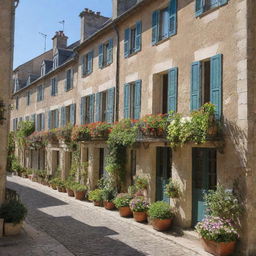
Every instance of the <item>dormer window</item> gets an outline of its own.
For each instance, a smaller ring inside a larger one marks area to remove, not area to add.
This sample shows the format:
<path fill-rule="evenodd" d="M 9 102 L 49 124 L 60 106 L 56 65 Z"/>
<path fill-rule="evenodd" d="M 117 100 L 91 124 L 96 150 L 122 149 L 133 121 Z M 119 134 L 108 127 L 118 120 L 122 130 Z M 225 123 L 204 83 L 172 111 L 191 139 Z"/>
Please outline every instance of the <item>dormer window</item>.
<path fill-rule="evenodd" d="M 44 61 L 41 66 L 41 76 L 44 76 L 46 73 L 46 67 Z"/>
<path fill-rule="evenodd" d="M 58 66 L 58 61 L 59 57 L 58 59 L 58 54 L 54 56 L 53 61 L 53 69 L 56 69 Z"/>

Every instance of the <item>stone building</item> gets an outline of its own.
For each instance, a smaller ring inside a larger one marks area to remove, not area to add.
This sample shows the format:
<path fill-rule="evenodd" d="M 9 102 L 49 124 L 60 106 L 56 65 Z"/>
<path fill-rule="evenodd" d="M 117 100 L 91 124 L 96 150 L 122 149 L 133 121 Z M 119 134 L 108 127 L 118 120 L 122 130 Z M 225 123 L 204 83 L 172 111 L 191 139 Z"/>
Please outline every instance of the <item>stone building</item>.
<path fill-rule="evenodd" d="M 187 115 L 193 110 L 210 101 L 216 105 L 217 115 L 223 122 L 224 138 L 207 142 L 203 145 L 188 144 L 174 151 L 170 148 L 165 140 L 140 140 L 138 146 L 127 151 L 127 186 L 136 174 L 147 177 L 149 181 L 149 199 L 153 201 L 164 199 L 163 187 L 170 176 L 178 180 L 182 187 L 182 197 L 176 205 L 178 209 L 177 223 L 185 228 L 191 227 L 204 216 L 202 191 L 215 187 L 218 182 L 228 189 L 237 188 L 245 203 L 245 211 L 242 225 L 243 229 L 239 255 L 247 255 L 251 256 L 256 254 L 256 228 L 252 224 L 256 221 L 255 154 L 254 128 L 255 116 L 254 84 L 255 76 L 254 66 L 255 20 L 253 15 L 256 5 L 253 0 L 216 0 L 212 1 L 190 0 L 143 0 L 137 1 L 113 0 L 113 17 L 108 19 L 86 8 L 80 15 L 81 21 L 81 39 L 68 47 L 66 35 L 61 31 L 57 32 L 53 39 L 53 50 L 51 56 L 42 61 L 40 71 L 31 71 L 31 75 L 40 73 L 40 76 L 13 93 L 13 102 L 16 107 L 12 112 L 11 126 L 15 131 L 19 120 L 35 120 L 37 131 L 59 127 L 69 123 L 76 125 L 100 121 L 113 122 L 125 118 L 138 119 L 148 114 L 163 114 L 171 110 Z M 31 168 L 45 168 L 52 174 L 59 166 L 62 171 L 62 178 L 66 177 L 71 165 L 71 151 L 65 144 L 60 143 L 41 150 L 21 153 L 24 165 Z M 90 188 L 94 187 L 104 171 L 104 160 L 107 153 L 107 146 L 105 141 L 82 143 L 82 161 L 88 162 Z M 22 65 L 14 72 L 14 76 L 18 76 Z"/>
<path fill-rule="evenodd" d="M 4 199 L 5 189 L 5 185 L 6 175 L 5 177 L 6 170 L 7 148 L 7 141 L 9 125 L 9 113 L 8 109 L 11 102 L 10 97 L 11 96 L 10 92 L 11 76 L 12 72 L 13 50 L 14 26 L 14 17 L 15 9 L 18 3 L 17 0 L 4 0 L 0 2 L 0 24 L 1 22 L 0 31 L 0 63 L 1 61 L 0 70 L 0 78 L 1 82 L 0 87 L 0 139 L 1 137 L 0 149 L 0 205 Z"/>

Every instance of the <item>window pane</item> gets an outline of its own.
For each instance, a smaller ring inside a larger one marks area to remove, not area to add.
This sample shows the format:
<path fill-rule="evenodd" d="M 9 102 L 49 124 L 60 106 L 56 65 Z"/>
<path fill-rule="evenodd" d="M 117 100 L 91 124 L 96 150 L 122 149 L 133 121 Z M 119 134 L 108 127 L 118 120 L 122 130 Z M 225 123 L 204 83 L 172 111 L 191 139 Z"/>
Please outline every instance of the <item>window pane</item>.
<path fill-rule="evenodd" d="M 165 9 L 161 11 L 161 15 L 160 32 L 160 40 L 168 37 L 169 31 L 169 15 L 167 7 L 166 9 Z"/>

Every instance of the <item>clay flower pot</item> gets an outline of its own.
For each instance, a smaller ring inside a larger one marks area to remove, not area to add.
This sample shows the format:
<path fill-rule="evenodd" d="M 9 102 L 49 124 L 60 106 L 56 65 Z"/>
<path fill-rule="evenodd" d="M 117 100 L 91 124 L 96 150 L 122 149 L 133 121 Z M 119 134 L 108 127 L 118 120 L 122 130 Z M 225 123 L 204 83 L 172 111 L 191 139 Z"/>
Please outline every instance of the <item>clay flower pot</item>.
<path fill-rule="evenodd" d="M 206 252 L 208 252 L 216 256 L 228 256 L 233 254 L 235 249 L 236 241 L 230 242 L 218 242 L 212 241 L 202 238 L 201 241 L 204 248 Z"/>
<path fill-rule="evenodd" d="M 74 191 L 70 189 L 67 188 L 67 190 L 66 188 L 68 196 L 73 197 L 74 197 Z"/>
<path fill-rule="evenodd" d="M 85 196 L 86 191 L 75 191 L 75 199 L 82 200 L 86 197 Z"/>
<path fill-rule="evenodd" d="M 147 220 L 147 213 L 145 212 L 133 212 L 133 216 L 136 222 L 146 222 Z"/>
<path fill-rule="evenodd" d="M 94 206 L 98 206 L 98 207 L 102 206 L 102 202 L 100 201 L 93 201 Z"/>
<path fill-rule="evenodd" d="M 57 190 L 57 189 L 56 185 L 52 184 L 51 183 L 51 187 L 53 190 Z"/>
<path fill-rule="evenodd" d="M 151 223 L 152 223 L 153 228 L 158 231 L 165 231 L 169 229 L 170 229 L 171 223 L 172 223 L 172 219 L 153 219 Z"/>
<path fill-rule="evenodd" d="M 120 216 L 123 217 L 131 217 L 133 214 L 129 206 L 127 207 L 121 207 L 118 209 L 119 211 Z"/>
<path fill-rule="evenodd" d="M 104 200 L 104 204 L 103 202 L 105 209 L 109 210 L 113 210 L 115 207 L 114 203 L 113 202 L 105 201 Z"/>
<path fill-rule="evenodd" d="M 17 224 L 11 223 L 4 223 L 4 233 L 6 236 L 10 236 L 19 234 L 20 233 L 23 226 L 23 222 Z"/>

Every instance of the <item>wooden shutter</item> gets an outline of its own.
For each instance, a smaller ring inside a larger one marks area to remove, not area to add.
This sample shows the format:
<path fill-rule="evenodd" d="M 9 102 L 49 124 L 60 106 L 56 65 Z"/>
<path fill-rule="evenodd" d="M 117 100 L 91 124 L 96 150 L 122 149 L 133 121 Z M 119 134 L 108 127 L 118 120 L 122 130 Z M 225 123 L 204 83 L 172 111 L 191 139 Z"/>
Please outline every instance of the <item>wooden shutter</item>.
<path fill-rule="evenodd" d="M 141 82 L 142 84 L 141 80 L 137 80 L 135 83 L 134 92 L 134 119 L 136 119 L 136 120 L 140 118 L 141 108 Z"/>
<path fill-rule="evenodd" d="M 59 111 L 57 108 L 55 111 L 55 128 L 59 128 Z"/>
<path fill-rule="evenodd" d="M 62 127 L 64 127 L 66 124 L 66 107 L 62 106 L 64 107 L 61 107 L 61 122 L 60 122 Z"/>
<path fill-rule="evenodd" d="M 86 97 L 82 97 L 81 99 L 80 110 L 80 122 L 82 125 L 85 124 L 85 115 L 86 101 Z"/>
<path fill-rule="evenodd" d="M 219 0 L 219 4 L 220 6 L 225 4 L 228 3 L 228 0 Z"/>
<path fill-rule="evenodd" d="M 71 104 L 70 107 L 70 121 L 71 125 L 75 125 L 76 117 L 76 104 Z"/>
<path fill-rule="evenodd" d="M 73 87 L 74 71 L 72 68 L 70 71 L 70 85 L 69 89 L 72 89 Z"/>
<path fill-rule="evenodd" d="M 202 14 L 203 12 L 203 0 L 195 0 L 195 15 L 198 16 Z"/>
<path fill-rule="evenodd" d="M 96 93 L 96 101 L 95 116 L 95 121 L 97 122 L 101 121 L 100 115 L 101 101 L 101 93 L 97 92 L 99 93 Z"/>
<path fill-rule="evenodd" d="M 114 87 L 109 89 L 108 88 L 107 95 L 107 111 L 106 120 L 108 123 L 112 123 L 114 120 L 114 110 L 115 94 L 115 89 Z"/>
<path fill-rule="evenodd" d="M 169 7 L 169 36 L 172 36 L 176 34 L 177 32 L 177 0 L 170 0 Z"/>
<path fill-rule="evenodd" d="M 92 51 L 88 53 L 88 67 L 86 73 L 86 74 L 90 74 L 93 70 L 93 51 Z"/>
<path fill-rule="evenodd" d="M 42 92 L 41 99 L 44 100 L 44 86 L 42 84 Z"/>
<path fill-rule="evenodd" d="M 39 124 L 39 115 L 36 115 L 35 129 L 37 131 L 39 131 L 39 127 L 40 129 Z"/>
<path fill-rule="evenodd" d="M 160 12 L 159 10 L 152 12 L 152 45 L 154 45 L 158 42 L 159 38 L 159 22 Z"/>
<path fill-rule="evenodd" d="M 194 62 L 193 64 L 192 62 L 191 73 L 191 92 L 190 105 L 191 111 L 196 110 L 201 106 L 201 63 L 199 62 Z"/>
<path fill-rule="evenodd" d="M 91 95 L 90 95 L 89 110 L 89 122 L 92 123 L 94 122 L 94 112 L 95 98 L 95 94 Z"/>
<path fill-rule="evenodd" d="M 83 55 L 81 59 L 81 74 L 82 72 L 81 76 L 84 77 L 82 76 L 86 75 L 86 66 L 85 62 L 86 58 L 86 55 Z"/>
<path fill-rule="evenodd" d="M 49 111 L 48 114 L 48 129 L 50 130 L 51 129 L 52 115 L 52 111 Z"/>
<path fill-rule="evenodd" d="M 131 92 L 130 88 L 130 84 L 125 84 L 124 87 L 124 117 L 125 119 L 130 118 L 130 90 Z"/>
<path fill-rule="evenodd" d="M 137 52 L 141 50 L 141 45 L 142 29 L 142 22 L 140 21 L 139 20 L 136 24 L 136 28 L 135 43 L 135 51 Z"/>
<path fill-rule="evenodd" d="M 111 64 L 113 61 L 113 39 L 110 39 L 109 42 L 107 50 L 107 64 Z"/>
<path fill-rule="evenodd" d="M 219 119 L 220 119 L 222 112 L 222 56 L 220 53 L 219 55 L 213 56 L 211 59 L 211 65 L 210 92 L 210 102 L 216 106 L 216 118 Z"/>
<path fill-rule="evenodd" d="M 41 130 L 44 130 L 45 128 L 45 115 L 43 112 L 41 115 L 41 126 L 42 124 Z"/>
<path fill-rule="evenodd" d="M 178 80 L 178 68 L 173 68 L 169 70 L 168 75 L 168 112 L 171 111 L 177 111 L 177 98 Z"/>
<path fill-rule="evenodd" d="M 69 79 L 69 71 L 66 71 L 66 77 L 65 82 L 64 89 L 65 93 L 68 89 Z"/>
<path fill-rule="evenodd" d="M 99 50 L 98 48 L 99 53 L 98 54 L 99 58 L 98 62 L 99 60 L 99 68 L 103 68 L 103 44 L 99 45 Z"/>
<path fill-rule="evenodd" d="M 124 39 L 124 57 L 127 58 L 129 56 L 130 52 L 130 28 L 128 28 L 125 30 Z"/>

